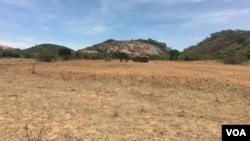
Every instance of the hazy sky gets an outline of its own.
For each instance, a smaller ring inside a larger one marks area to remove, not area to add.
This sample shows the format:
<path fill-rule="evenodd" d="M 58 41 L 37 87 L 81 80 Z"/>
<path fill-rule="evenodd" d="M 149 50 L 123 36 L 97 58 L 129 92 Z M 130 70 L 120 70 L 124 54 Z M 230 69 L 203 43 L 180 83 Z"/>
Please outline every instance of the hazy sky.
<path fill-rule="evenodd" d="M 141 38 L 146 39 L 151 38 L 166 43 L 169 47 L 180 50 L 196 44 L 214 32 L 226 29 L 235 29 L 250 30 L 250 0 L 0 0 L 0 44 L 22 49 L 30 47 L 37 44 L 46 43 L 52 43 L 66 46 L 75 50 L 84 48 L 91 45 L 104 41 L 108 39 L 125 40 L 136 39 Z"/>

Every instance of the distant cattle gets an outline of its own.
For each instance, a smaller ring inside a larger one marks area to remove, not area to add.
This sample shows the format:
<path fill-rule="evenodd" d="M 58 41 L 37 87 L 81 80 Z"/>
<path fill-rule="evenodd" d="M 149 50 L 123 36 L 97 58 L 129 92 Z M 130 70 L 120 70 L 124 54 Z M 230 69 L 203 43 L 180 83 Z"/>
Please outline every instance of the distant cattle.
<path fill-rule="evenodd" d="M 140 62 L 145 63 L 149 62 L 149 58 L 148 57 L 144 57 L 139 56 L 135 57 L 133 59 L 134 62 Z"/>

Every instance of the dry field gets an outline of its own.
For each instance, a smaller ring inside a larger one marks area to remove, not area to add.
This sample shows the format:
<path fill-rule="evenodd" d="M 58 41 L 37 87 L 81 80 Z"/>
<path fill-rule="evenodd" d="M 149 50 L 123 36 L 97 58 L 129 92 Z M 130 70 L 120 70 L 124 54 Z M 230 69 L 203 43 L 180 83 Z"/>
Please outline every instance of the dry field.
<path fill-rule="evenodd" d="M 148 140 L 179 141 L 221 141 L 221 124 L 250 124 L 250 65 L 226 65 L 211 61 L 189 62 L 153 61 L 147 63 L 121 63 L 117 61 L 110 62 L 86 60 L 48 63 L 39 63 L 32 60 L 16 59 L 2 59 L 0 62 L 0 141 L 25 141 L 33 139 L 53 141 L 78 141 L 117 140 L 142 141 Z M 24 127 L 28 124 L 28 129 Z"/>

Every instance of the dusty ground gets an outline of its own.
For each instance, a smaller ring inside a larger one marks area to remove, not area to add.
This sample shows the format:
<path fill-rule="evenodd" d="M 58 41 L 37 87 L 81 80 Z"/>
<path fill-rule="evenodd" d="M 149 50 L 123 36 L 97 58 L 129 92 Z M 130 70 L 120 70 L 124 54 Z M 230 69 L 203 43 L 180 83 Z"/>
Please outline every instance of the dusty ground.
<path fill-rule="evenodd" d="M 106 140 L 134 140 L 139 141 L 150 140 L 189 141 L 197 140 L 217 141 L 221 140 L 221 124 L 250 124 L 250 66 L 246 65 L 242 66 L 226 65 L 214 62 L 172 62 L 154 61 L 144 64 L 130 62 L 128 63 L 96 61 L 85 61 L 87 60 L 47 63 L 35 63 L 33 71 L 33 60 L 15 59 L 2 59 L 0 62 L 0 141 L 13 141 L 28 140 L 27 131 L 24 127 L 28 125 L 29 138 L 39 138 L 43 140 L 58 141 L 62 141 L 67 140 L 71 141 Z"/>

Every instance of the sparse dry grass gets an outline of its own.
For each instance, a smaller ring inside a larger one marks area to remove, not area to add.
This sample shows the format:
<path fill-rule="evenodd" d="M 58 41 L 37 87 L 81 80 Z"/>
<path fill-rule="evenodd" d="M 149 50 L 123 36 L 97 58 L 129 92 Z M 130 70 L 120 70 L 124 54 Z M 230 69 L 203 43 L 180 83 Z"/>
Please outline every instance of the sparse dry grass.
<path fill-rule="evenodd" d="M 39 135 L 42 126 L 46 129 L 46 133 L 42 135 L 44 140 L 58 141 L 67 140 L 79 141 L 82 140 L 144 140 L 198 140 L 221 140 L 221 125 L 230 123 L 235 124 L 249 124 L 250 120 L 250 66 L 242 66 L 224 65 L 219 63 L 206 61 L 194 62 L 183 62 L 153 61 L 145 64 L 129 62 L 130 63 L 121 63 L 117 61 L 110 62 L 85 60 L 47 63 L 36 63 L 32 60 L 24 60 L 6 59 L 0 61 L 0 141 L 12 141 L 25 139 L 26 132 L 24 128 L 27 123 L 33 135 Z M 35 72 L 32 72 L 34 62 L 35 64 Z"/>

